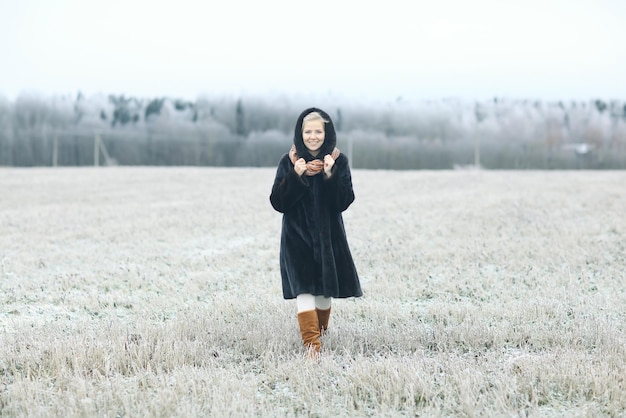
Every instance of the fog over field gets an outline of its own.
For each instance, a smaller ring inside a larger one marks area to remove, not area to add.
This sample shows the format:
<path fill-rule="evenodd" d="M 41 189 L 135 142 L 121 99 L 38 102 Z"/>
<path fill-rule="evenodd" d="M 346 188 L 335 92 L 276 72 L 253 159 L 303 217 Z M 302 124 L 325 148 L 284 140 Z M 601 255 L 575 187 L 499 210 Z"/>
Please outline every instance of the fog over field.
<path fill-rule="evenodd" d="M 305 360 L 293 301 L 282 300 L 278 261 L 281 215 L 273 210 L 268 199 L 274 176 L 274 168 L 111 167 L 105 168 L 0 168 L 0 416 L 102 416 L 107 417 L 218 416 L 621 416 L 626 413 L 626 200 L 624 171 L 416 171 L 352 170 L 356 201 L 344 214 L 346 230 L 365 295 L 360 299 L 336 300 L 320 363 Z"/>

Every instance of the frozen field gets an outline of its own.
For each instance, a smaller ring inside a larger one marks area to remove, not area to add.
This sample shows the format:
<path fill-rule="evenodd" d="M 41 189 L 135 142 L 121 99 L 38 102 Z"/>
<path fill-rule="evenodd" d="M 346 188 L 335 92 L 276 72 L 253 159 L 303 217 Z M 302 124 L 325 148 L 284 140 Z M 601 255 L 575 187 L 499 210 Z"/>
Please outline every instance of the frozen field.
<path fill-rule="evenodd" d="M 281 217 L 268 202 L 275 169 L 155 168 L 0 169 L 0 416 L 192 417 L 196 416 L 624 416 L 626 404 L 626 172 L 448 171 L 353 171 L 356 203 L 343 215 L 349 241 L 362 282 L 364 298 L 336 301 L 320 364 L 304 361 L 293 301 L 282 300 L 278 263 Z"/>

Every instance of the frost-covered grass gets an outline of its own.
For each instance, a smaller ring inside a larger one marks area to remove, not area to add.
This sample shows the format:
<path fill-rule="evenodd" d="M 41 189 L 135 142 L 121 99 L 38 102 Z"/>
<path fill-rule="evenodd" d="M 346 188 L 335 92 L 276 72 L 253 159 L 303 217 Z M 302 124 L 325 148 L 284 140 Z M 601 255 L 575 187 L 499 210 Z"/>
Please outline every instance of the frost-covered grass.
<path fill-rule="evenodd" d="M 321 363 L 307 362 L 303 356 L 293 301 L 282 301 L 278 265 L 281 215 L 273 211 L 268 200 L 274 169 L 158 168 L 120 168 L 1 169 L 0 176 L 0 416 L 104 416 L 109 417 L 274 416 L 624 416 L 626 404 L 626 172 L 354 171 L 356 201 L 343 217 L 365 294 L 361 299 L 335 301 Z"/>

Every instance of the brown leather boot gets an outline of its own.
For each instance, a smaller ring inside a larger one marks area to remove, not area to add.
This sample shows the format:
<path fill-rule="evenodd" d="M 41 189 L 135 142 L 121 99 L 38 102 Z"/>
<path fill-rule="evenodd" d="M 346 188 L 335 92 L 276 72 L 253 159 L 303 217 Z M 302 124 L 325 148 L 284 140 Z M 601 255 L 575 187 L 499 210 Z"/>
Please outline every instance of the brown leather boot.
<path fill-rule="evenodd" d="M 328 328 L 329 319 L 331 311 L 331 308 L 326 309 L 328 310 L 324 310 L 317 308 L 316 308 L 318 319 L 320 334 L 320 335 L 324 335 L 326 332 Z"/>
<path fill-rule="evenodd" d="M 298 320 L 302 336 L 303 343 L 307 350 L 307 358 L 319 358 L 319 355 L 321 347 L 321 343 L 319 340 L 320 332 L 317 311 L 313 310 L 297 313 Z"/>

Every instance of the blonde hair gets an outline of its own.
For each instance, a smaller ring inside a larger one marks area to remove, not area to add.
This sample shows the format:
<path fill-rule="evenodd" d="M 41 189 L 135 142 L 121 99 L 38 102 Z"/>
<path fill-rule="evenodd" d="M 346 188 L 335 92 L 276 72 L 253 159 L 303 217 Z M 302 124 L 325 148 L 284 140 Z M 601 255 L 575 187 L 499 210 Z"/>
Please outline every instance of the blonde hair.
<path fill-rule="evenodd" d="M 320 120 L 324 122 L 325 123 L 329 123 L 329 121 L 324 118 L 319 112 L 315 111 L 314 111 L 310 113 L 308 113 L 303 119 L 302 125 L 303 129 L 306 122 Z"/>

